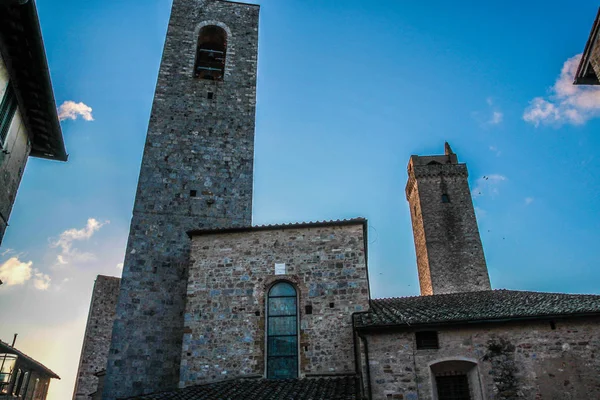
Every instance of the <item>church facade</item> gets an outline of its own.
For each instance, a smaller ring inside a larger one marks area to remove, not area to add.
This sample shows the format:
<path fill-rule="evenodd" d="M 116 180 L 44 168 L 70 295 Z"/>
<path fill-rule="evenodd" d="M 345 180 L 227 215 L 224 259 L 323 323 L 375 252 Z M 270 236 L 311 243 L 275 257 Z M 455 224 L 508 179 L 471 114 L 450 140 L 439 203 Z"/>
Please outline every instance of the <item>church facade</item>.
<path fill-rule="evenodd" d="M 174 0 L 143 158 L 121 282 L 97 280 L 73 398 L 135 399 L 459 399 L 566 399 L 600 398 L 600 334 L 600 296 L 492 290 L 468 184 L 468 170 L 447 143 L 442 155 L 414 156 L 409 160 L 406 194 L 411 213 L 422 296 L 372 300 L 369 289 L 367 219 L 344 220 L 261 226 L 251 224 L 259 6 L 219 0 Z"/>

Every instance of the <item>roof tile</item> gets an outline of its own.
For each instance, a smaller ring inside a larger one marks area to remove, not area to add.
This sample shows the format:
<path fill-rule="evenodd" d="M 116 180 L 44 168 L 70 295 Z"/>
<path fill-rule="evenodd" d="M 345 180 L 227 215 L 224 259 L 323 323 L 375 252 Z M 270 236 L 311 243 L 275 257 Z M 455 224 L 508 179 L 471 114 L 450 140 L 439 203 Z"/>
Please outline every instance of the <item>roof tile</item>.
<path fill-rule="evenodd" d="M 357 376 L 339 376 L 337 377 L 327 377 L 284 380 L 250 379 L 240 379 L 222 382 L 188 387 L 180 390 L 147 395 L 130 398 L 137 400 L 235 400 L 243 399 L 262 400 L 359 400 Z"/>
<path fill-rule="evenodd" d="M 354 324 L 356 328 L 378 326 L 407 326 L 419 324 L 437 324 L 494 320 L 500 320 L 512 318 L 532 318 L 546 316 L 557 316 L 575 314 L 600 313 L 600 295 L 587 295 L 504 290 L 483 291 L 398 298 L 376 299 L 370 301 L 370 310 L 364 313 L 354 315 Z"/>

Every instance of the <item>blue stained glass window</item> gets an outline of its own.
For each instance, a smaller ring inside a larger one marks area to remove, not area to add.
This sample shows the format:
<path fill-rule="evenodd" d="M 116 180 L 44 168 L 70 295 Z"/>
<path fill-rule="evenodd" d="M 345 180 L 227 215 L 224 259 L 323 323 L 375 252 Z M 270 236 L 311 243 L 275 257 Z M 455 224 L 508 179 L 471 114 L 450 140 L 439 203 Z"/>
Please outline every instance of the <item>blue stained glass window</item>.
<path fill-rule="evenodd" d="M 298 374 L 298 348 L 297 297 L 296 290 L 291 284 L 283 282 L 279 282 L 270 289 L 267 300 L 267 377 L 270 379 L 286 379 L 297 378 Z"/>

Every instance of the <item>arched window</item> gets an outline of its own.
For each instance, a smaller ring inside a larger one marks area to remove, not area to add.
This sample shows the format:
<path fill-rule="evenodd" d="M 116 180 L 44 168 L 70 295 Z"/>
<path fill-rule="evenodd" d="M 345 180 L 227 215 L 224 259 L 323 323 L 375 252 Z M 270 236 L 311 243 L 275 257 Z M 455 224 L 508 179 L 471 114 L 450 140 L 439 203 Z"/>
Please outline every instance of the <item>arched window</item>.
<path fill-rule="evenodd" d="M 214 80 L 223 80 L 225 69 L 225 65 L 227 45 L 227 33 L 223 28 L 216 26 L 205 26 L 200 31 L 198 41 L 195 67 L 194 68 L 194 76 L 201 79 Z"/>
<path fill-rule="evenodd" d="M 278 282 L 269 289 L 267 301 L 267 378 L 272 379 L 284 379 L 297 378 L 298 374 L 298 348 L 297 293 L 295 288 L 290 284 L 286 282 Z"/>

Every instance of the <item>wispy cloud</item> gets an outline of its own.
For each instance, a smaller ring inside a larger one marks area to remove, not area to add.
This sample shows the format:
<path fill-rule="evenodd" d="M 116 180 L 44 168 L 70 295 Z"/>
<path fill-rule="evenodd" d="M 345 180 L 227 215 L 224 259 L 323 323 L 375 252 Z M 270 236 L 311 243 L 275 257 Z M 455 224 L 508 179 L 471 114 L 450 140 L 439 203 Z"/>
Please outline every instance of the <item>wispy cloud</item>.
<path fill-rule="evenodd" d="M 56 265 L 61 266 L 69 264 L 71 262 L 83 262 L 90 261 L 95 259 L 95 255 L 87 252 L 81 252 L 77 249 L 73 247 L 73 242 L 78 241 L 82 241 L 90 239 L 101 227 L 109 223 L 110 221 L 100 222 L 94 218 L 89 218 L 84 228 L 79 229 L 73 228 L 62 232 L 57 240 L 51 243 L 51 247 L 56 247 L 61 249 L 61 254 L 57 255 L 56 261 Z"/>
<path fill-rule="evenodd" d="M 486 195 L 489 195 L 493 197 L 499 193 L 499 188 L 500 184 L 508 179 L 504 176 L 499 174 L 491 174 L 477 179 L 476 184 L 472 191 L 473 197 L 478 197 Z"/>
<path fill-rule="evenodd" d="M 489 150 L 495 153 L 498 158 L 502 153 L 497 147 L 498 146 L 491 145 L 490 147 L 489 145 Z"/>
<path fill-rule="evenodd" d="M 524 201 L 525 203 L 525 205 L 529 205 L 533 203 L 534 202 L 534 198 L 532 197 L 526 197 Z"/>
<path fill-rule="evenodd" d="M 58 115 L 60 122 L 67 119 L 76 120 L 79 116 L 86 121 L 93 121 L 94 119 L 92 115 L 92 108 L 82 102 L 76 103 L 73 101 L 65 101 L 58 109 Z"/>
<path fill-rule="evenodd" d="M 498 111 L 494 111 L 488 123 L 494 125 L 500 124 L 503 120 L 503 113 Z"/>
<path fill-rule="evenodd" d="M 0 266 L 0 278 L 6 286 L 22 285 L 30 279 L 32 275 L 32 266 L 33 262 L 23 262 L 16 257 L 12 257 Z"/>
<path fill-rule="evenodd" d="M 51 279 L 49 275 L 45 274 L 42 273 L 36 270 L 35 271 L 34 277 L 33 284 L 34 282 L 34 287 L 39 290 L 46 290 L 50 287 Z"/>
<path fill-rule="evenodd" d="M 589 86 L 581 86 L 573 85 L 574 76 L 579 63 L 581 59 L 581 53 L 570 58 L 564 63 L 560 74 L 546 97 L 537 97 L 532 100 L 522 116 L 525 121 L 533 124 L 537 127 L 541 124 L 559 126 L 563 124 L 581 125 L 590 119 L 595 117 L 600 116 L 600 88 Z"/>
<path fill-rule="evenodd" d="M 504 114 L 500 109 L 495 103 L 492 97 L 486 98 L 486 102 L 488 106 L 488 110 L 484 111 L 477 111 L 472 113 L 473 118 L 483 127 L 488 127 L 491 125 L 497 125 L 503 122 Z"/>

